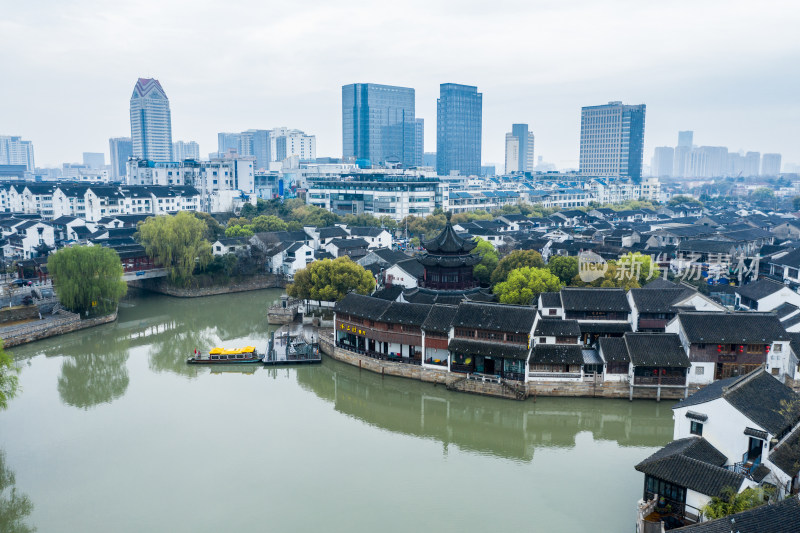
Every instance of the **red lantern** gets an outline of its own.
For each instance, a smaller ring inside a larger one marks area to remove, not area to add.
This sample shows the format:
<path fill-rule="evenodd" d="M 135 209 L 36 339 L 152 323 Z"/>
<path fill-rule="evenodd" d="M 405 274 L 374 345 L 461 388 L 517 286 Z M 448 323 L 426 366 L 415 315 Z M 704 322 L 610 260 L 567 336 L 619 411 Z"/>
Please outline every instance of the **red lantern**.
<path fill-rule="evenodd" d="M 770 345 L 766 345 L 765 350 L 766 348 L 766 350 L 767 355 L 770 351 Z"/>
<path fill-rule="evenodd" d="M 744 345 L 740 345 L 739 350 L 740 353 L 743 353 L 744 351 Z"/>
<path fill-rule="evenodd" d="M 717 351 L 720 352 L 722 351 L 722 345 L 718 345 L 717 347 Z"/>

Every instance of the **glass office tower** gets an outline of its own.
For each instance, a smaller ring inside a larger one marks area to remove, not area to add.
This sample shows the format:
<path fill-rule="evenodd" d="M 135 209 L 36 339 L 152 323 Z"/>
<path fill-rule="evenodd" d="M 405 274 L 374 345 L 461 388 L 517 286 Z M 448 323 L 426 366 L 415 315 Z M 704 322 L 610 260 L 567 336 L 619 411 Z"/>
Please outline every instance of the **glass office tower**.
<path fill-rule="evenodd" d="M 440 97 L 437 101 L 437 174 L 445 176 L 456 170 L 460 175 L 480 175 L 481 171 L 482 107 L 482 93 L 477 92 L 477 87 L 448 83 L 440 84 Z"/>
<path fill-rule="evenodd" d="M 415 92 L 413 88 L 400 87 L 367 83 L 358 83 L 342 86 L 342 111 L 343 155 L 345 159 L 350 158 L 368 160 L 373 164 L 401 165 L 406 168 L 417 164 L 416 124 L 415 115 Z"/>

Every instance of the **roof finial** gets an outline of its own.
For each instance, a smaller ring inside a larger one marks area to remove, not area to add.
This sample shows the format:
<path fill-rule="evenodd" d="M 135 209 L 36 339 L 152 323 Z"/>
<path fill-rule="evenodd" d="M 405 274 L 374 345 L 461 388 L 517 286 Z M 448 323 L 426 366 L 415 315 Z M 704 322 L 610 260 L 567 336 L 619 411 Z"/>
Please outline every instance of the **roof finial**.
<path fill-rule="evenodd" d="M 445 214 L 447 222 L 450 223 L 451 219 L 452 213 L 451 211 L 446 211 Z"/>

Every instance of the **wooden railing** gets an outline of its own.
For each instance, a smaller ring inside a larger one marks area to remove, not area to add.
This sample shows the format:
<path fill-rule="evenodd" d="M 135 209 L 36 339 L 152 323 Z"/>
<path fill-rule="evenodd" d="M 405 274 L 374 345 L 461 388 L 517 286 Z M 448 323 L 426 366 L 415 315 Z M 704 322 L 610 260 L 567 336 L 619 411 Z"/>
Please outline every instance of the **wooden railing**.
<path fill-rule="evenodd" d="M 686 386 L 686 376 L 634 376 L 633 381 L 634 385 L 665 386 Z"/>

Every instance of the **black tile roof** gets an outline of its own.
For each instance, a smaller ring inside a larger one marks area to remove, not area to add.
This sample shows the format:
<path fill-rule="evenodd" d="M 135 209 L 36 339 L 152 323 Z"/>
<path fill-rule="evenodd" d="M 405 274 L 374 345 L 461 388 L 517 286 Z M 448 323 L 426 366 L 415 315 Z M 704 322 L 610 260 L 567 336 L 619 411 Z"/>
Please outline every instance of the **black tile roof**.
<path fill-rule="evenodd" d="M 541 344 L 535 346 L 531 354 L 530 361 L 531 364 L 552 364 L 583 365 L 583 353 L 580 345 L 556 344 Z"/>
<path fill-rule="evenodd" d="M 585 322 L 579 322 L 581 333 L 602 334 L 623 334 L 632 331 L 631 325 L 626 322 L 610 322 L 599 320 L 601 321 Z"/>
<path fill-rule="evenodd" d="M 391 304 L 389 301 L 353 293 L 348 293 L 343 299 L 336 303 L 334 308 L 335 312 L 356 316 L 376 321 Z"/>
<path fill-rule="evenodd" d="M 536 336 L 569 337 L 576 337 L 580 336 L 580 328 L 576 320 L 566 320 L 547 318 L 542 318 L 537 322 L 534 334 Z"/>
<path fill-rule="evenodd" d="M 673 305 L 678 302 L 696 293 L 689 288 L 674 287 L 676 288 L 663 288 L 656 290 L 645 288 L 631 289 L 630 294 L 633 300 L 635 306 L 639 313 L 665 313 L 674 312 Z"/>
<path fill-rule="evenodd" d="M 603 358 L 607 362 L 619 362 L 626 363 L 630 362 L 630 358 L 625 339 L 621 337 L 602 337 L 598 339 L 599 347 L 599 351 Z"/>
<path fill-rule="evenodd" d="M 793 313 L 797 312 L 800 308 L 794 305 L 787 302 L 785 302 L 773 310 L 780 320 L 790 315 Z"/>
<path fill-rule="evenodd" d="M 797 533 L 800 522 L 800 501 L 797 496 L 792 496 L 777 503 L 763 505 L 759 507 L 731 515 L 727 517 L 708 521 L 672 530 L 681 533 L 729 533 L 733 530 L 739 533 Z"/>
<path fill-rule="evenodd" d="M 626 333 L 624 338 L 631 362 L 634 366 L 656 366 L 690 368 L 690 362 L 678 335 L 674 333 Z"/>
<path fill-rule="evenodd" d="M 546 292 L 540 294 L 541 299 L 542 303 L 542 307 L 551 308 L 561 308 L 561 298 L 560 293 L 554 292 Z"/>
<path fill-rule="evenodd" d="M 402 293 L 404 288 L 399 285 L 394 285 L 389 287 L 386 287 L 377 291 L 372 294 L 373 297 L 383 299 L 389 301 L 395 301 Z"/>
<path fill-rule="evenodd" d="M 565 311 L 596 311 L 619 312 L 630 312 L 630 307 L 623 289 L 588 288 L 564 288 L 561 292 L 561 300 Z"/>
<path fill-rule="evenodd" d="M 361 236 L 376 237 L 380 235 L 385 229 L 378 227 L 350 227 L 349 230 L 351 236 Z"/>
<path fill-rule="evenodd" d="M 431 304 L 424 304 L 397 302 L 391 302 L 388 308 L 383 312 L 379 318 L 380 321 L 390 323 L 421 326 L 431 309 Z"/>
<path fill-rule="evenodd" d="M 800 332 L 795 333 L 789 333 L 790 339 L 791 339 L 790 346 L 795 355 L 800 359 Z"/>
<path fill-rule="evenodd" d="M 721 398 L 725 399 L 735 408 L 752 421 L 774 435 L 781 435 L 797 421 L 797 415 L 789 412 L 784 409 L 783 405 L 800 400 L 799 395 L 770 375 L 762 368 L 754 371 L 744 376 L 728 378 L 714 382 L 674 405 L 673 409 L 697 405 Z"/>
<path fill-rule="evenodd" d="M 451 327 L 452 321 L 458 311 L 458 307 L 456 306 L 437 304 L 438 305 L 433 305 L 428 315 L 422 325 L 422 330 L 441 333 L 447 333 Z"/>
<path fill-rule="evenodd" d="M 530 350 L 525 346 L 507 344 L 496 342 L 486 342 L 474 340 L 460 339 L 451 339 L 448 345 L 448 350 L 465 354 L 514 359 L 521 360 L 526 360 Z"/>
<path fill-rule="evenodd" d="M 785 287 L 783 284 L 766 278 L 761 278 L 753 282 L 739 287 L 736 290 L 741 296 L 756 301 L 773 294 L 779 291 Z"/>
<path fill-rule="evenodd" d="M 776 315 L 750 312 L 746 313 L 680 312 L 677 317 L 690 343 L 749 344 L 771 343 L 777 341 L 790 340 L 787 333 Z"/>
<path fill-rule="evenodd" d="M 370 251 L 374 254 L 379 257 L 388 264 L 392 265 L 400 261 L 406 260 L 410 257 L 408 255 L 400 251 L 387 248 L 380 248 Z"/>
<path fill-rule="evenodd" d="M 328 227 L 323 227 L 318 230 L 320 239 L 324 239 L 340 237 L 348 238 L 349 234 L 344 229 L 338 226 L 332 226 Z"/>
<path fill-rule="evenodd" d="M 367 248 L 368 244 L 365 240 L 361 238 L 347 239 L 340 239 L 336 238 L 338 239 L 334 239 L 329 243 L 338 249 L 346 249 Z"/>
<path fill-rule="evenodd" d="M 424 276 L 425 270 L 424 266 L 415 258 L 408 258 L 403 260 L 396 263 L 395 265 L 403 270 L 412 276 L 419 280 Z"/>
<path fill-rule="evenodd" d="M 738 491 L 742 484 L 744 476 L 729 470 L 723 466 L 727 460 L 726 456 L 702 438 L 691 437 L 673 441 L 637 465 L 636 470 L 664 481 L 710 496 L 720 496 L 726 487 L 731 487 Z"/>
<path fill-rule="evenodd" d="M 769 456 L 770 461 L 781 470 L 792 477 L 796 476 L 800 470 L 800 426 L 799 426 L 772 450 Z"/>
<path fill-rule="evenodd" d="M 519 306 L 462 301 L 453 320 L 454 327 L 462 327 L 518 333 L 529 333 L 532 329 L 536 313 L 535 308 L 527 306 Z"/>

